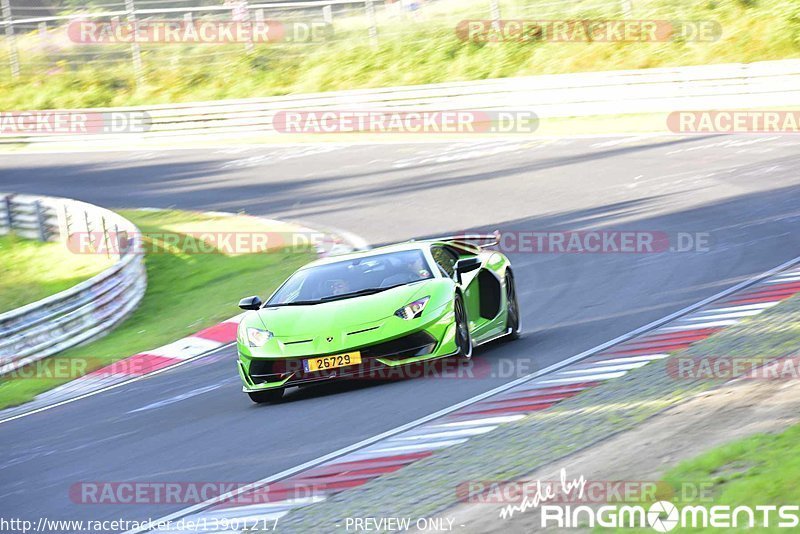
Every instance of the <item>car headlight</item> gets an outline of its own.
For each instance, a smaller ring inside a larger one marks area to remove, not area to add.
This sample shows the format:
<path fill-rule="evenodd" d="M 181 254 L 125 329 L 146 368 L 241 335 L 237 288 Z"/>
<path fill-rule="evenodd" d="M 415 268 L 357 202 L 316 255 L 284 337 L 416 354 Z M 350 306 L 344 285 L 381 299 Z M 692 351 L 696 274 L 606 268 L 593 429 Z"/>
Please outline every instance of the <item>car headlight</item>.
<path fill-rule="evenodd" d="M 247 339 L 250 347 L 261 347 L 274 336 L 269 330 L 263 330 L 255 328 L 247 328 L 246 331 Z"/>
<path fill-rule="evenodd" d="M 410 320 L 420 316 L 430 298 L 427 296 L 410 303 L 396 311 L 394 315 L 406 320 Z"/>

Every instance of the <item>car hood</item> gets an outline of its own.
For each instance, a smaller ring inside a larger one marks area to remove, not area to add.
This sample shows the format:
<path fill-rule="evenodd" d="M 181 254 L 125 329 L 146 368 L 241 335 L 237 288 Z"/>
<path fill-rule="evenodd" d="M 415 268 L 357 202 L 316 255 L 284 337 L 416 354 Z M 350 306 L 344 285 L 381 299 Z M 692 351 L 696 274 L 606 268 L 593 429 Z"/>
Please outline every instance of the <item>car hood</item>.
<path fill-rule="evenodd" d="M 263 324 L 276 338 L 288 341 L 300 341 L 293 338 L 313 338 L 317 336 L 338 336 L 356 331 L 360 328 L 374 325 L 378 322 L 392 316 L 398 309 L 419 298 L 426 296 L 431 280 L 397 287 L 373 294 L 310 305 L 269 307 L 263 308 L 256 313 Z"/>

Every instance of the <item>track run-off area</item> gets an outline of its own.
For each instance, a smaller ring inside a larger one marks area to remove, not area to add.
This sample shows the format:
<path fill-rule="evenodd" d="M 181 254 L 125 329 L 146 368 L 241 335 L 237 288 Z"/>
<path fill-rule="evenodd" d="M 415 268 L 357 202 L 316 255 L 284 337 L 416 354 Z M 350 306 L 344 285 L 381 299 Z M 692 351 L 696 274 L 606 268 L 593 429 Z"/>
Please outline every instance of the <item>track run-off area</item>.
<path fill-rule="evenodd" d="M 595 230 L 628 230 L 696 240 L 686 251 L 563 253 L 505 250 L 514 265 L 525 333 L 519 341 L 482 346 L 474 356 L 494 371 L 473 377 L 435 376 L 391 382 L 341 383 L 289 391 L 281 404 L 256 406 L 240 391 L 233 347 L 150 378 L 0 425 L 0 501 L 4 509 L 23 519 L 143 519 L 160 517 L 185 508 L 187 504 L 79 504 L 70 499 L 70 487 L 83 481 L 247 483 L 279 473 L 428 415 L 566 359 L 683 308 L 796 257 L 800 246 L 800 139 L 792 136 L 631 136 L 434 143 L 227 147 L 186 150 L 0 154 L 0 191 L 72 197 L 105 207 L 167 207 L 247 213 L 354 232 L 374 245 L 418 237 L 497 229 L 506 234 Z M 233 302 L 246 295 L 229 295 Z"/>

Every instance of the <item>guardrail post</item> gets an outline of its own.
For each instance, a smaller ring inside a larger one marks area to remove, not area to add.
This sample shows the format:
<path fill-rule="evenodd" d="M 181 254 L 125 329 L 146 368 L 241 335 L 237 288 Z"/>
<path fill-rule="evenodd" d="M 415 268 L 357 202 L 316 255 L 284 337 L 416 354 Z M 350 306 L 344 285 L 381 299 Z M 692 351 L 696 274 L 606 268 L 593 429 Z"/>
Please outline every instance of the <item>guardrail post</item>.
<path fill-rule="evenodd" d="M 142 86 L 144 82 L 144 77 L 140 46 L 136 39 L 131 39 L 131 51 L 135 77 L 137 86 Z M 125 0 L 125 9 L 127 13 L 127 19 L 133 26 L 135 36 L 136 33 L 136 20 L 134 0 Z"/>
<path fill-rule="evenodd" d="M 490 17 L 493 22 L 493 27 L 498 31 L 499 22 L 501 18 L 501 13 L 500 6 L 498 0 L 490 0 Z"/>
<path fill-rule="evenodd" d="M 117 257 L 121 260 L 124 255 L 125 251 L 123 250 L 122 241 L 120 234 L 118 225 L 116 223 L 114 226 L 114 240 L 116 247 Z"/>
<path fill-rule="evenodd" d="M 378 46 L 378 34 L 375 10 L 373 0 L 365 0 L 365 7 L 369 25 L 369 29 L 368 31 L 370 42 L 373 46 Z"/>
<path fill-rule="evenodd" d="M 95 249 L 91 251 L 96 253 L 96 249 L 94 245 L 94 241 L 92 236 L 89 216 L 87 211 L 83 209 L 84 221 L 86 230 L 87 240 L 91 249 Z"/>
<path fill-rule="evenodd" d="M 249 23 L 251 19 L 249 8 L 247 0 L 242 0 L 241 13 L 242 22 Z M 252 31 L 251 33 L 251 37 L 249 41 L 245 43 L 245 50 L 247 54 L 252 54 L 254 51 L 254 45 L 252 39 Z"/>
<path fill-rule="evenodd" d="M 254 14 L 254 17 L 257 24 L 263 24 L 264 20 L 265 20 L 264 11 L 263 9 L 257 9 Z M 271 36 L 268 35 L 268 39 L 271 39 Z"/>
<path fill-rule="evenodd" d="M 37 221 L 37 228 L 39 236 L 39 240 L 43 242 L 47 241 L 47 233 L 43 211 L 41 203 L 39 200 L 33 202 L 36 217 Z"/>
<path fill-rule="evenodd" d="M 332 5 L 325 5 L 322 9 L 322 14 L 323 20 L 328 26 L 333 24 Z"/>
<path fill-rule="evenodd" d="M 61 218 L 63 222 L 63 226 L 61 230 L 61 234 L 62 239 L 65 243 L 69 244 L 71 235 L 71 218 L 66 204 L 62 204 L 62 210 L 63 214 Z"/>
<path fill-rule="evenodd" d="M 623 14 L 625 17 L 629 17 L 632 15 L 633 5 L 632 0 L 621 0 L 622 6 L 622 10 Z"/>
<path fill-rule="evenodd" d="M 101 217 L 101 224 L 104 240 L 104 244 L 107 258 L 110 258 L 109 241 L 109 237 L 106 224 L 105 217 Z"/>
<path fill-rule="evenodd" d="M 16 44 L 16 39 L 12 22 L 12 15 L 10 6 L 8 0 L 0 0 L 0 6 L 2 9 L 2 15 L 5 26 L 5 33 L 9 49 L 11 73 L 13 78 L 18 78 L 20 74 L 20 68 L 18 52 Z"/>
<path fill-rule="evenodd" d="M 8 227 L 9 232 L 13 232 L 13 223 L 12 200 L 12 195 L 6 195 L 3 200 L 6 213 L 6 223 Z"/>

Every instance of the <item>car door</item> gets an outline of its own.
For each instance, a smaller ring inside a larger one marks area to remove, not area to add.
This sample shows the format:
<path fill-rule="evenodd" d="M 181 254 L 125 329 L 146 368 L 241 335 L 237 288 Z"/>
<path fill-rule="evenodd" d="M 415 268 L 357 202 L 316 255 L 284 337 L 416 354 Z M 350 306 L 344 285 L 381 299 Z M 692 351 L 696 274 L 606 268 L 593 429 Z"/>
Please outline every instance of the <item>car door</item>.
<path fill-rule="evenodd" d="M 456 280 L 455 271 L 455 264 L 459 259 L 476 256 L 476 254 L 463 251 L 444 245 L 437 245 L 432 247 L 431 252 L 434 260 L 444 274 L 456 281 L 463 293 L 471 334 L 476 341 L 480 340 L 492 326 L 491 321 L 495 316 L 487 317 L 486 306 L 482 306 L 481 294 L 486 293 L 485 288 L 482 292 L 480 280 L 486 276 L 483 268 L 462 274 L 460 283 Z"/>

